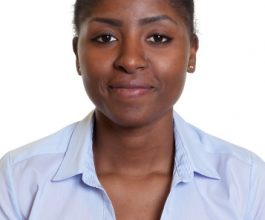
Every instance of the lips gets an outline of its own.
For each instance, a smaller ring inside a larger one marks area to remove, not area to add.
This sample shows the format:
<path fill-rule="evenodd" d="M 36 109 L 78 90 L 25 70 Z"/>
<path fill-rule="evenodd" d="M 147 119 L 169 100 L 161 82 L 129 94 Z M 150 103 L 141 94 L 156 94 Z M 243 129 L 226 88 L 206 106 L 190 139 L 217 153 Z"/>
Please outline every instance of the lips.
<path fill-rule="evenodd" d="M 153 91 L 154 90 L 154 86 L 148 84 L 143 82 L 130 81 L 128 82 L 121 82 L 113 83 L 109 85 L 109 90 L 110 92 L 125 98 L 132 98 L 142 96 L 147 94 Z"/>

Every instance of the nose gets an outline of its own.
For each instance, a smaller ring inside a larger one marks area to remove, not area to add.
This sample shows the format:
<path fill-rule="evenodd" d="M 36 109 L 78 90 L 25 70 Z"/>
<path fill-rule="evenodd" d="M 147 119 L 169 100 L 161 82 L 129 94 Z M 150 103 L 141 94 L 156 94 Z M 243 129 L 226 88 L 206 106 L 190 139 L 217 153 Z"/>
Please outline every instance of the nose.
<path fill-rule="evenodd" d="M 128 74 L 132 74 L 139 71 L 146 69 L 148 66 L 148 61 L 143 47 L 138 41 L 138 43 L 130 41 L 125 41 L 120 45 L 117 57 L 114 63 L 114 67 L 120 71 L 121 71 Z"/>

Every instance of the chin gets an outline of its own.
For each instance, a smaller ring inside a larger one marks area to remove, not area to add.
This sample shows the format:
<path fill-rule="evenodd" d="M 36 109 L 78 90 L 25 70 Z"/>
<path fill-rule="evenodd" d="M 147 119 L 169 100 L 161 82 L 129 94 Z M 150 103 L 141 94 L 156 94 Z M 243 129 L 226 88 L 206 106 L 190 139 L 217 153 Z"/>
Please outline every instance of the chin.
<path fill-rule="evenodd" d="M 111 121 L 120 127 L 129 128 L 133 128 L 142 127 L 148 124 L 152 121 L 150 115 L 150 114 L 142 112 L 124 111 L 125 112 L 120 112 L 112 114 L 109 118 Z"/>
<path fill-rule="evenodd" d="M 155 111 L 155 109 L 133 109 L 129 108 L 131 109 L 123 109 L 123 111 L 115 111 L 101 112 L 100 114 L 111 123 L 115 126 L 126 128 L 132 128 L 130 129 L 144 127 L 149 125 L 157 121 L 165 115 L 166 115 L 166 111 Z"/>
<path fill-rule="evenodd" d="M 127 117 L 122 117 L 116 118 L 115 123 L 116 124 L 120 127 L 127 128 L 132 128 L 130 129 L 136 128 L 140 128 L 148 125 L 153 120 L 148 120 L 148 118 L 144 117 L 137 117 L 133 116 L 131 117 L 125 116 Z"/>

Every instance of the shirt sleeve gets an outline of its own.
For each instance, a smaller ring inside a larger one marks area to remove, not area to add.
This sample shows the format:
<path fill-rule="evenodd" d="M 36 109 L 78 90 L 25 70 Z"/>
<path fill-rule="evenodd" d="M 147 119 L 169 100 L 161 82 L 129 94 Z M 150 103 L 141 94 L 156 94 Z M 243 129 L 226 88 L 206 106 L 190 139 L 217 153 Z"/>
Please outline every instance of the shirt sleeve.
<path fill-rule="evenodd" d="M 19 213 L 19 211 L 17 203 L 16 194 L 14 188 L 14 179 L 12 174 L 12 170 L 10 162 L 10 156 L 11 155 L 7 154 L 0 160 L 0 219 L 3 220 L 18 220 L 22 219 Z"/>
<path fill-rule="evenodd" d="M 246 218 L 243 220 L 264 220 L 265 218 L 265 163 L 261 159 L 254 155 L 253 158 L 252 170 L 250 180 L 250 184 L 249 197 L 248 206 L 246 210 Z"/>

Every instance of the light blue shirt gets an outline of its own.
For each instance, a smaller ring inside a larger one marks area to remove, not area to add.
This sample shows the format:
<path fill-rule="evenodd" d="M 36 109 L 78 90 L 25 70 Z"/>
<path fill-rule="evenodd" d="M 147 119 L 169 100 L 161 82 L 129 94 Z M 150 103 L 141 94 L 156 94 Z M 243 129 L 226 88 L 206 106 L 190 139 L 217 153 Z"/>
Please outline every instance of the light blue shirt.
<path fill-rule="evenodd" d="M 56 133 L 26 146 L 6 154 L 0 162 L 0 220 L 115 220 L 115 213 L 111 201 L 99 181 L 95 171 L 92 148 L 93 118 L 93 112 L 82 121 L 72 124 Z M 172 185 L 162 213 L 161 220 L 265 220 L 265 165 L 263 161 L 250 152 L 207 134 L 187 123 L 174 112 L 174 127 L 176 154 Z"/>

